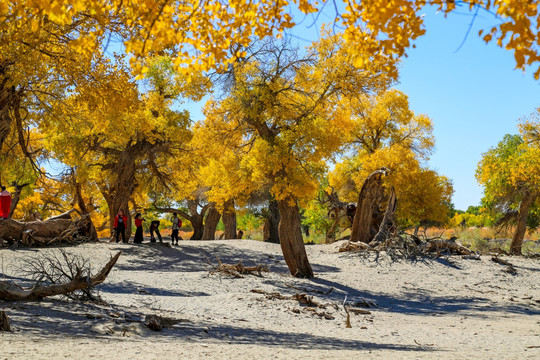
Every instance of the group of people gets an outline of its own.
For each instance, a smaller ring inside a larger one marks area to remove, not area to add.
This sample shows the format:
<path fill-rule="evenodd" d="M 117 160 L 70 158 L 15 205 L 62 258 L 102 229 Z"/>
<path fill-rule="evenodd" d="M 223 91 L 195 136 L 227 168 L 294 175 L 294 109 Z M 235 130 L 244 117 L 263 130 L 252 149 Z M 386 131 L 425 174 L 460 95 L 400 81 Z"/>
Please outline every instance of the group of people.
<path fill-rule="evenodd" d="M 126 239 L 125 231 L 128 224 L 129 226 L 127 217 L 121 208 L 115 218 L 113 227 L 115 231 L 115 237 L 116 243 L 119 243 L 121 235 L 123 243 L 128 243 L 128 239 Z M 182 222 L 176 212 L 171 218 L 172 225 L 171 244 L 178 245 L 179 239 L 183 239 L 179 235 L 179 231 L 182 226 Z M 137 213 L 134 220 L 136 228 L 134 243 L 142 243 L 144 239 L 143 230 L 143 223 L 145 220 L 140 213 Z M 159 230 L 160 222 L 161 221 L 155 220 L 150 223 L 150 232 L 151 238 L 150 242 L 155 243 L 157 237 L 162 244 L 163 240 Z"/>

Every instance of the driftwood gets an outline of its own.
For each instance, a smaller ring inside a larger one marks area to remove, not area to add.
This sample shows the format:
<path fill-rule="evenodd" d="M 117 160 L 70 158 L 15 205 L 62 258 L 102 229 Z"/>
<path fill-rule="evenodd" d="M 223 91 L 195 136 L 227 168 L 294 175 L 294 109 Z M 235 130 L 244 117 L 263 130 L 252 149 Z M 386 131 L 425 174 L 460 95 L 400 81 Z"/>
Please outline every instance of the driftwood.
<path fill-rule="evenodd" d="M 33 287 L 29 289 L 25 289 L 17 285 L 2 281 L 0 284 L 0 300 L 14 301 L 23 300 L 39 300 L 49 296 L 62 295 L 87 288 L 95 286 L 102 283 L 106 278 L 116 263 L 121 254 L 121 250 L 113 257 L 109 261 L 95 276 L 83 275 L 79 269 L 76 275 L 70 282 L 59 284 L 53 284 L 44 286 L 40 286 L 39 282 Z"/>
<path fill-rule="evenodd" d="M 96 230 L 89 215 L 83 215 L 79 219 L 73 220 L 70 215 L 75 211 L 71 210 L 67 212 L 43 221 L 38 221 L 22 222 L 11 219 L 0 219 L 0 237 L 2 244 L 7 243 L 8 245 L 19 244 L 26 246 L 46 246 L 54 244 L 67 243 L 78 243 L 98 240 Z"/>
<path fill-rule="evenodd" d="M 10 323 L 9 319 L 7 315 L 4 311 L 0 311 L 0 331 L 11 331 Z"/>
<path fill-rule="evenodd" d="M 454 254 L 465 255 L 470 255 L 475 254 L 471 250 L 465 247 L 454 241 L 450 240 L 433 240 L 426 242 L 423 246 L 423 252 L 435 252 L 439 253 L 442 250 L 448 250 Z"/>
<path fill-rule="evenodd" d="M 257 275 L 262 277 L 262 272 L 269 272 L 269 268 L 263 265 L 259 265 L 248 267 L 244 266 L 242 262 L 240 262 L 234 265 L 221 263 L 221 259 L 217 258 L 219 265 L 215 266 L 211 263 L 209 259 L 207 258 L 208 263 L 214 267 L 209 273 L 214 274 L 219 273 L 229 275 L 236 278 L 243 278 L 245 274 L 252 275 Z"/>
<path fill-rule="evenodd" d="M 377 242 L 373 241 L 368 244 L 357 242 L 347 242 L 341 245 L 338 252 L 361 252 L 365 253 L 371 251 L 375 252 L 386 251 L 396 257 L 405 257 L 419 255 L 435 254 L 439 257 L 443 252 L 456 255 L 469 256 L 473 256 L 478 259 L 475 253 L 452 239 L 448 240 L 434 239 L 429 239 L 425 242 L 419 241 L 417 237 L 403 234 L 395 235 L 389 234 L 385 242 Z"/>
<path fill-rule="evenodd" d="M 515 268 L 513 264 L 496 256 L 493 256 L 491 260 L 496 263 L 500 264 L 501 265 L 507 266 L 507 267 L 504 271 L 513 275 L 515 275 L 517 274 L 517 270 Z"/>
<path fill-rule="evenodd" d="M 297 293 L 293 295 L 287 296 L 277 292 L 269 292 L 259 289 L 252 289 L 250 292 L 264 295 L 268 300 L 296 300 L 299 304 L 303 306 L 302 309 L 289 309 L 294 313 L 298 314 L 302 312 L 317 316 L 329 320 L 333 320 L 336 318 L 325 310 L 329 307 L 339 310 L 340 308 L 336 303 L 324 304 L 317 301 L 311 296 L 304 293 Z M 347 316 L 347 323 L 350 324 L 350 312 L 357 315 L 362 314 L 371 314 L 371 312 L 366 310 L 351 307 L 350 305 L 344 304 L 343 307 Z M 320 292 L 327 295 L 330 291 L 326 292 Z M 319 311 L 316 309 L 323 309 Z"/>

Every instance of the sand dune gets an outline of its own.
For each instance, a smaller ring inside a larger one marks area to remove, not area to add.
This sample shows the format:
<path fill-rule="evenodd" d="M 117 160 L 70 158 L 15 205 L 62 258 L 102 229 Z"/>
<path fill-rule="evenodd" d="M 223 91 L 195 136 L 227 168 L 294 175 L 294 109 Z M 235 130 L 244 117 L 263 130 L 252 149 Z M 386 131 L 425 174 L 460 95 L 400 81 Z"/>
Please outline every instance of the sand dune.
<path fill-rule="evenodd" d="M 10 317 L 14 333 L 0 333 L 0 359 L 64 358 L 173 359 L 179 358 L 294 359 L 423 358 L 464 359 L 540 359 L 540 261 L 531 259 L 511 258 L 518 275 L 505 272 L 505 267 L 495 263 L 487 255 L 478 261 L 457 257 L 392 261 L 382 253 L 378 258 L 337 252 L 339 244 L 307 246 L 307 251 L 316 275 L 315 280 L 297 279 L 289 275 L 278 245 L 248 240 L 229 241 L 184 241 L 177 247 L 146 245 L 88 244 L 66 249 L 71 252 L 91 257 L 94 269 L 99 269 L 118 249 L 124 252 L 99 292 L 108 305 L 83 304 L 53 299 L 36 302 L 0 302 L 0 306 Z M 224 263 L 234 264 L 241 261 L 246 265 L 264 264 L 271 270 L 260 277 L 247 275 L 243 279 L 210 273 L 209 260 L 217 265 L 217 257 Z M 9 281 L 24 282 L 17 274 L 16 266 L 18 259 L 51 249 L 3 249 L 0 254 L 3 277 Z M 159 332 L 152 331 L 143 325 L 144 316 L 153 314 L 175 319 L 177 323 Z M 260 292 L 272 293 L 277 292 L 286 297 L 305 292 L 323 306 L 311 309 L 295 300 L 270 299 Z M 346 328 L 346 313 L 342 306 L 346 302 L 371 313 L 350 315 L 351 328 Z"/>

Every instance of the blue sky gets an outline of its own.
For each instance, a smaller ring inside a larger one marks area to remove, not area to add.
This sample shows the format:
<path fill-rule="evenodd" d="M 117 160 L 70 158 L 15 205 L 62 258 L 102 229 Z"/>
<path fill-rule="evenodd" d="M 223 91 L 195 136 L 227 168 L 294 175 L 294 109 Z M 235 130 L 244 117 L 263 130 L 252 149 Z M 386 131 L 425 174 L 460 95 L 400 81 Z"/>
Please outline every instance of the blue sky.
<path fill-rule="evenodd" d="M 530 70 L 525 73 L 515 69 L 513 54 L 491 43 L 486 45 L 478 35 L 478 29 L 488 29 L 498 21 L 490 15 L 479 12 L 468 38 L 466 34 L 473 15 L 465 10 L 445 18 L 443 14 L 427 9 L 425 16 L 427 33 L 415 42 L 417 48 L 408 50 L 408 57 L 403 59 L 400 74 L 400 82 L 396 87 L 407 94 L 412 108 L 415 112 L 427 114 L 433 121 L 436 140 L 436 148 L 428 165 L 453 181 L 455 191 L 453 201 L 456 208 L 466 210 L 469 205 L 479 205 L 482 195 L 482 188 L 477 184 L 474 174 L 483 152 L 494 146 L 508 133 L 517 133 L 517 120 L 533 112 L 535 108 L 540 106 L 540 81 L 535 81 Z M 300 22 L 301 18 L 295 19 L 299 24 L 290 33 L 303 45 L 308 45 L 307 40 L 318 40 L 317 26 L 334 17 L 331 12 L 320 16 L 316 25 L 309 27 L 313 22 L 309 17 Z M 203 119 L 198 104 L 186 104 L 194 120 Z"/>

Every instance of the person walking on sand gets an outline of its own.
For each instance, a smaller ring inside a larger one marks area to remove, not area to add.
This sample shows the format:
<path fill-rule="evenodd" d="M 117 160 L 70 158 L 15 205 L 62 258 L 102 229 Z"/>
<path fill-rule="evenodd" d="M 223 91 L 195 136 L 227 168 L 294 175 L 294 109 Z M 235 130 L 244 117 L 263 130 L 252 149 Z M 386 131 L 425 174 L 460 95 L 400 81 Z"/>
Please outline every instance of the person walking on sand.
<path fill-rule="evenodd" d="M 128 243 L 127 239 L 126 241 L 125 231 L 127 224 L 127 217 L 124 213 L 123 209 L 120 209 L 117 214 L 114 221 L 114 226 L 116 243 L 119 243 L 119 238 L 121 234 L 122 236 L 122 242 L 124 243 Z"/>
<path fill-rule="evenodd" d="M 134 220 L 136 228 L 136 231 L 134 239 L 134 243 L 135 243 L 139 244 L 143 242 L 144 238 L 143 233 L 143 227 L 142 225 L 144 220 L 146 219 L 142 218 L 141 213 L 137 213 Z"/>
<path fill-rule="evenodd" d="M 0 218 L 8 219 L 10 214 L 12 198 L 10 193 L 7 191 L 5 186 L 1 186 L 0 199 Z"/>
<path fill-rule="evenodd" d="M 173 244 L 178 245 L 179 233 L 179 229 L 181 228 L 182 224 L 181 220 L 178 218 L 177 213 L 173 213 L 173 217 L 171 218 L 172 224 L 171 244 Z M 176 239 L 176 244 L 175 242 Z"/>

